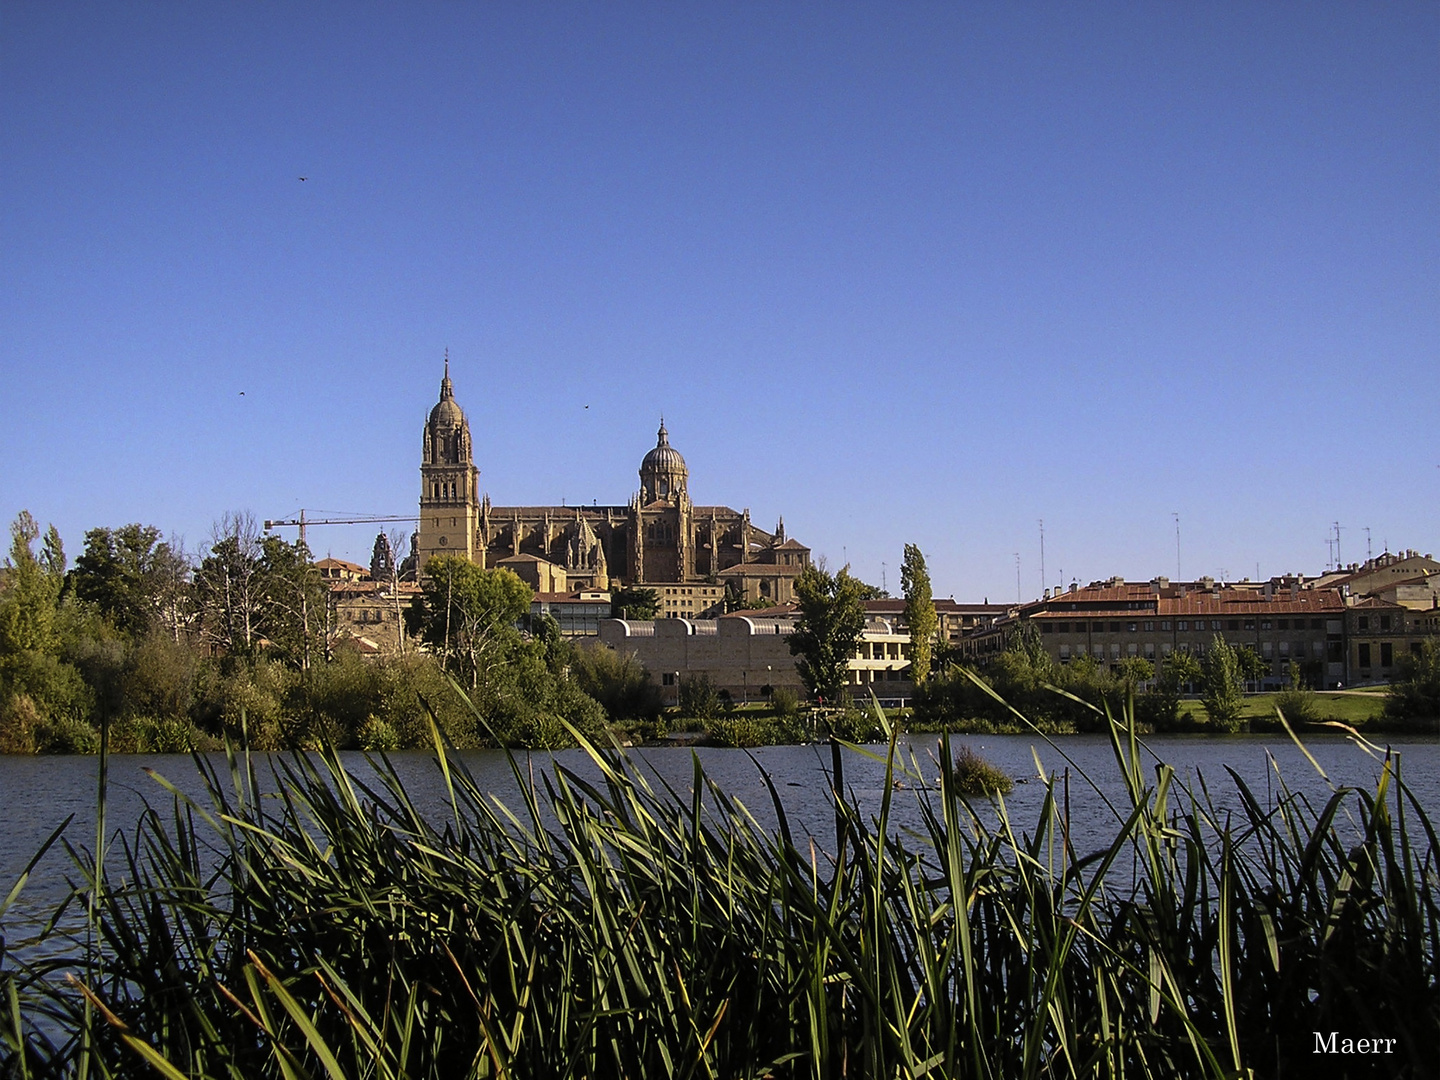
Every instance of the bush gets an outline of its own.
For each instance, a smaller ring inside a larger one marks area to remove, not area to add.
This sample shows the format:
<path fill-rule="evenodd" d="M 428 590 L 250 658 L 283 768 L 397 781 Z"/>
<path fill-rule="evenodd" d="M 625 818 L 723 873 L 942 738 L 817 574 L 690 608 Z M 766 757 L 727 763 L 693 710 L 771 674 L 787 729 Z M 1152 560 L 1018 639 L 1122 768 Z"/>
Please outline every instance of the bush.
<path fill-rule="evenodd" d="M 61 717 L 40 724 L 35 731 L 35 741 L 38 752 L 50 754 L 96 754 L 99 750 L 100 742 L 99 733 L 86 721 L 72 717 Z"/>
<path fill-rule="evenodd" d="M 678 700 L 680 716 L 705 720 L 711 720 L 719 714 L 721 707 L 721 698 L 707 673 L 681 676 L 678 688 Z"/>
<path fill-rule="evenodd" d="M 1014 782 L 1007 774 L 972 750 L 968 745 L 962 745 L 955 758 L 952 773 L 960 793 L 969 796 L 987 796 L 997 794 L 1007 794 L 1013 790 Z"/>
<path fill-rule="evenodd" d="M 577 650 L 570 671 L 580 689 L 600 703 L 611 721 L 657 721 L 664 711 L 663 692 L 633 654 L 622 655 L 610 647 L 598 644 Z"/>
<path fill-rule="evenodd" d="M 387 721 L 371 715 L 359 729 L 357 741 L 360 749 L 369 752 L 390 752 L 400 748 L 400 739 L 393 727 Z"/>
<path fill-rule="evenodd" d="M 858 743 L 868 742 L 875 738 L 879 731 L 879 725 L 873 713 L 854 708 L 850 708 L 831 715 L 828 719 L 828 727 L 832 736 L 843 741 Z"/>
<path fill-rule="evenodd" d="M 1422 642 L 1420 652 L 1400 656 L 1396 677 L 1390 686 L 1385 707 L 1385 716 L 1400 720 L 1440 718 L 1440 643 L 1433 637 Z"/>
<path fill-rule="evenodd" d="M 27 694 L 13 693 L 0 697 L 0 754 L 31 754 L 37 750 L 36 732 L 42 722 L 40 713 L 34 702 Z"/>
<path fill-rule="evenodd" d="M 790 719 L 798 715 L 801 699 L 797 691 L 789 687 L 780 686 L 774 689 L 770 695 L 771 704 L 777 717 Z"/>
<path fill-rule="evenodd" d="M 722 747 L 740 748 L 762 746 L 774 741 L 773 734 L 767 725 L 757 719 L 753 715 L 744 713 L 733 713 L 714 722 L 710 728 L 711 740 Z"/>

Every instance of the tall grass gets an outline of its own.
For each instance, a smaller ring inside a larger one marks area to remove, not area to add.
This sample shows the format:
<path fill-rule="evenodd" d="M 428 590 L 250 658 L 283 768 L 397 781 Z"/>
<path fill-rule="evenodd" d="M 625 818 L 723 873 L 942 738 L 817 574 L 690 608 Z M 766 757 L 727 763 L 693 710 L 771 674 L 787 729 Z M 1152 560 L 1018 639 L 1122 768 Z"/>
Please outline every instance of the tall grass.
<path fill-rule="evenodd" d="M 1115 806 L 1114 838 L 1100 850 L 1077 851 L 1053 779 L 1035 822 L 1012 822 L 1003 800 L 971 809 L 945 769 L 939 793 L 897 794 L 891 781 L 920 771 L 889 742 L 880 810 L 867 817 L 842 780 L 846 751 L 833 747 L 834 836 L 794 836 L 769 778 L 777 828 L 766 829 L 710 782 L 695 759 L 688 791 L 653 782 L 620 753 L 583 743 L 595 780 L 559 765 L 534 777 L 513 758 L 519 805 L 502 806 L 436 741 L 450 805 L 442 816 L 423 814 L 383 758 L 373 783 L 352 776 L 333 752 L 280 760 L 277 795 L 262 798 L 249 755 L 231 752 L 224 770 L 197 756 L 209 796 L 148 812 L 121 845 L 123 871 L 95 873 L 95 857 L 76 849 L 77 900 L 94 904 L 103 948 L 87 959 L 79 931 L 71 955 L 4 967 L 3 1073 L 75 1076 L 93 1056 L 94 1075 L 250 1077 L 1167 1077 L 1433 1075 L 1440 1038 L 1440 908 L 1434 828 L 1387 753 L 1375 791 L 1336 788 L 1320 806 L 1285 788 L 1266 801 L 1231 774 L 1243 811 L 1225 815 L 1205 787 L 1179 789 L 1168 766 L 1148 767 L 1132 721 L 1107 724 L 1126 795 Z M 1393 1055 L 1361 1060 L 1314 1056 L 1314 1031 L 1398 1039 Z M 902 832 L 891 820 L 894 798 L 919 798 L 920 829 Z"/>

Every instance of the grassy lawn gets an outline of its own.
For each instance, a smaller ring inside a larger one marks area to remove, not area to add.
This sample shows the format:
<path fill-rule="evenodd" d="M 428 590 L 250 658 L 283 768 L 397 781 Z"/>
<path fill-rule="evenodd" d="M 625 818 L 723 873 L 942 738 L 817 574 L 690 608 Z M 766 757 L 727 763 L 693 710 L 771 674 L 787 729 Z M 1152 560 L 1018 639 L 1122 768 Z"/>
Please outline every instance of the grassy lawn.
<path fill-rule="evenodd" d="M 1322 720 L 1337 720 L 1357 727 L 1377 718 L 1383 710 L 1385 695 L 1383 687 L 1372 692 L 1352 693 L 1317 692 L 1315 696 L 1318 718 Z M 1274 715 L 1275 692 L 1246 695 L 1242 716 L 1246 718 L 1268 718 Z M 1188 700 L 1181 703 L 1181 712 L 1188 716 L 1205 717 L 1204 706 L 1197 700 Z"/>

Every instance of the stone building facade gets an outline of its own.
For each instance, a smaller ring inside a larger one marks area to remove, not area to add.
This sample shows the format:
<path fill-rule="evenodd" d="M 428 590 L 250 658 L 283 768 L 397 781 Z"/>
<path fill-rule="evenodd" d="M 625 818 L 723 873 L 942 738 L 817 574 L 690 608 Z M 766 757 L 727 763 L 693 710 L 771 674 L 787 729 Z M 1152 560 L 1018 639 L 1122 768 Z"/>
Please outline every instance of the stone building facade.
<path fill-rule="evenodd" d="M 427 419 L 423 439 L 419 520 L 414 547 L 420 573 L 429 557 L 459 554 L 485 567 L 516 566 L 538 591 L 670 585 L 728 587 L 742 598 L 787 602 L 793 595 L 793 578 L 810 563 L 810 549 L 784 535 L 783 519 L 773 533 L 754 526 L 748 509 L 693 504 L 688 487 L 688 468 L 661 421 L 655 446 L 644 456 L 639 469 L 639 489 L 625 505 L 557 506 L 494 506 L 480 488 L 468 421 L 456 400 L 447 362 L 438 400 Z M 676 608 L 676 613 L 700 614 L 706 607 Z"/>

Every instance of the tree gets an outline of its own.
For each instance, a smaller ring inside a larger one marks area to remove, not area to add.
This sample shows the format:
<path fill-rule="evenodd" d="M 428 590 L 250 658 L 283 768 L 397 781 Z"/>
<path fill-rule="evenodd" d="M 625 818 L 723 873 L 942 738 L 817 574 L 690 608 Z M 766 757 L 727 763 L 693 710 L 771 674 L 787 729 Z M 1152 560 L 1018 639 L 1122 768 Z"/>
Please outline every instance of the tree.
<path fill-rule="evenodd" d="M 289 663 L 303 671 L 309 670 L 315 655 L 323 655 L 326 603 L 325 586 L 311 559 L 309 549 L 301 540 L 291 544 L 276 536 L 266 536 L 261 542 L 260 575 L 260 626 L 264 635 Z"/>
<path fill-rule="evenodd" d="M 1236 651 L 1218 633 L 1202 659 L 1202 702 L 1211 720 L 1220 727 L 1233 728 L 1238 724 L 1243 704 L 1243 675 Z"/>
<path fill-rule="evenodd" d="M 0 658 L 28 651 L 53 652 L 58 645 L 55 627 L 56 609 L 60 594 L 65 562 L 63 548 L 53 524 L 47 532 L 40 558 L 35 555 L 32 546 L 40 534 L 38 525 L 28 511 L 22 510 L 11 525 L 11 546 L 0 579 Z"/>
<path fill-rule="evenodd" d="M 1395 679 L 1389 688 L 1385 709 L 1386 715 L 1399 719 L 1427 719 L 1440 718 L 1440 641 L 1432 637 L 1421 642 L 1418 654 L 1414 652 L 1400 656 Z"/>
<path fill-rule="evenodd" d="M 85 533 L 85 550 L 68 579 L 77 598 L 90 603 L 122 633 L 139 638 L 163 618 L 177 640 L 182 599 L 190 569 L 183 553 L 160 539 L 159 529 L 134 523 L 114 529 L 98 527 Z"/>
<path fill-rule="evenodd" d="M 798 657 L 797 667 L 810 695 L 838 702 L 846 692 L 850 663 L 864 630 L 865 618 L 862 596 L 863 583 L 850 576 L 848 565 L 833 576 L 820 566 L 808 566 L 796 579 L 794 588 L 799 611 L 795 629 L 787 639 L 791 653 Z"/>
<path fill-rule="evenodd" d="M 232 653 L 252 654 L 256 644 L 264 599 L 263 551 L 253 515 L 245 513 L 227 514 L 213 527 L 209 552 L 202 560 L 195 574 L 196 600 L 201 613 L 203 630 L 210 643 Z"/>
<path fill-rule="evenodd" d="M 611 595 L 612 617 L 642 621 L 654 619 L 658 611 L 660 598 L 656 590 L 631 586 L 615 591 Z"/>
<path fill-rule="evenodd" d="M 1249 645 L 1243 645 L 1235 649 L 1236 660 L 1243 684 L 1256 684 L 1270 673 L 1270 664 L 1265 660 Z"/>
<path fill-rule="evenodd" d="M 1119 679 L 1127 694 L 1133 694 L 1140 684 L 1148 682 L 1154 678 L 1155 672 L 1154 665 L 1148 660 L 1138 656 L 1124 658 L 1118 665 Z"/>
<path fill-rule="evenodd" d="M 467 676 L 472 689 L 478 686 L 483 660 L 490 653 L 520 637 L 515 625 L 529 610 L 534 594 L 528 585 L 508 569 L 484 570 L 463 556 L 434 556 L 426 562 L 421 590 L 407 613 L 407 625 L 428 644 L 439 650 L 448 664 L 459 668 L 462 675 Z"/>
<path fill-rule="evenodd" d="M 911 636 L 911 661 L 910 670 L 912 682 L 917 686 L 924 684 L 929 678 L 931 668 L 934 638 L 938 627 L 938 620 L 933 600 L 931 583 L 923 555 L 917 545 L 905 544 L 901 575 L 902 590 L 905 598 L 905 619 Z"/>

